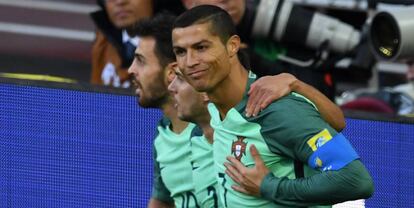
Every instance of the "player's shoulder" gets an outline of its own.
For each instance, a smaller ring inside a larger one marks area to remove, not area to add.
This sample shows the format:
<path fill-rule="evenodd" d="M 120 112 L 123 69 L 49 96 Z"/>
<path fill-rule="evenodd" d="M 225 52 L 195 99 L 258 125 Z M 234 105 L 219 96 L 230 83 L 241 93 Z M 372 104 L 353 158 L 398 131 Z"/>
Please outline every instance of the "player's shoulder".
<path fill-rule="evenodd" d="M 263 112 L 273 113 L 288 113 L 294 110 L 296 111 L 309 110 L 317 110 L 315 105 L 307 98 L 302 95 L 293 92 L 279 99 L 272 102 L 269 106 L 264 109 L 263 108 Z"/>
<path fill-rule="evenodd" d="M 171 125 L 171 121 L 166 117 L 164 115 L 158 122 L 157 127 L 155 133 L 154 145 L 157 147 L 161 145 L 162 145 L 164 139 L 165 139 L 164 137 L 168 136 L 170 131 L 169 130 L 169 126 Z"/>
<path fill-rule="evenodd" d="M 276 123 L 280 123 L 281 120 L 295 120 L 295 116 L 315 115 L 318 113 L 316 109 L 313 104 L 304 97 L 298 94 L 292 93 L 285 96 L 273 102 L 260 112 L 257 116 L 253 117 L 247 118 L 248 121 L 258 123 L 263 127 L 268 125 L 272 126 Z"/>
<path fill-rule="evenodd" d="M 172 123 L 171 122 L 167 117 L 163 117 L 158 121 L 156 130 L 155 131 L 155 139 L 157 139 L 162 132 L 166 132 L 166 130 L 170 127 L 168 126 Z"/>
<path fill-rule="evenodd" d="M 265 108 L 264 108 L 262 112 L 263 112 L 272 113 L 270 112 L 282 113 L 289 109 L 297 103 L 295 102 L 299 102 L 299 101 L 296 97 L 291 94 L 289 94 L 285 96 L 280 98 L 279 99 L 274 101 Z"/>

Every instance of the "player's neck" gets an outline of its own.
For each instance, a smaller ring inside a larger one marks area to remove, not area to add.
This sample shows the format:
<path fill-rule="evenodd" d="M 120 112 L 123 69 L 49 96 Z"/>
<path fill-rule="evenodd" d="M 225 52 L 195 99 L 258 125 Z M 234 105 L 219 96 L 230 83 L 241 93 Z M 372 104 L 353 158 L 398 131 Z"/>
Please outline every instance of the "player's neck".
<path fill-rule="evenodd" d="M 207 111 L 207 114 L 204 116 L 199 116 L 201 117 L 195 120 L 198 120 L 193 123 L 196 123 L 202 129 L 203 133 L 203 134 L 207 139 L 210 144 L 214 143 L 213 142 L 213 134 L 214 132 L 211 126 L 210 125 L 210 120 L 211 118 Z"/>
<path fill-rule="evenodd" d="M 237 63 L 233 65 L 229 75 L 221 82 L 217 86 L 211 93 L 208 93 L 210 100 L 215 104 L 218 109 L 220 113 L 221 118 L 224 119 L 226 115 L 229 110 L 237 105 L 243 99 L 243 95 L 247 84 L 248 72 L 237 60 Z"/>
<path fill-rule="evenodd" d="M 161 109 L 165 117 L 166 117 L 171 120 L 171 125 L 170 127 L 173 132 L 179 134 L 188 126 L 188 122 L 183 121 L 178 118 L 176 108 L 175 110 L 173 102 L 168 102 L 164 105 L 163 105 Z"/>
<path fill-rule="evenodd" d="M 213 128 L 209 125 L 208 126 L 202 127 L 201 126 L 203 133 L 204 137 L 207 139 L 210 144 L 212 144 L 214 141 L 214 137 L 213 139 L 214 132 Z"/>

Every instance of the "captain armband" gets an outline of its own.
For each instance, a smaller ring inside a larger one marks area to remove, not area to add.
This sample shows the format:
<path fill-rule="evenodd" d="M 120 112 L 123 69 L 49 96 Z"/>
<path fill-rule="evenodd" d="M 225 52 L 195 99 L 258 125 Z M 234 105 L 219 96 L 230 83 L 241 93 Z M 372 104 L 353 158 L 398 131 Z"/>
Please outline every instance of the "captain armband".
<path fill-rule="evenodd" d="M 317 134 L 306 142 L 313 151 L 313 154 L 309 157 L 308 161 L 308 165 L 314 169 L 317 169 L 321 171 L 338 170 L 342 168 L 354 160 L 360 158 L 349 142 L 343 135 L 344 134 L 339 133 L 332 137 L 328 130 L 324 128 L 324 130 Z"/>

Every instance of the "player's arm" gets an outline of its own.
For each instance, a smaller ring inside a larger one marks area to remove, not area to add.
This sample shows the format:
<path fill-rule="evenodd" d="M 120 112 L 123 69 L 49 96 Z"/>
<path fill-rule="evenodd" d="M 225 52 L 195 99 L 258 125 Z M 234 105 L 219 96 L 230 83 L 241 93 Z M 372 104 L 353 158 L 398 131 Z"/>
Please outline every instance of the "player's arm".
<path fill-rule="evenodd" d="M 159 164 L 156 159 L 156 148 L 153 148 L 153 159 L 154 163 L 153 180 L 152 196 L 148 203 L 148 208 L 165 208 L 174 207 L 174 202 L 172 198 L 170 197 L 170 193 L 168 189 L 166 187 L 162 179 L 160 172 L 160 168 Z"/>
<path fill-rule="evenodd" d="M 328 98 L 316 89 L 309 85 L 299 80 L 293 75 L 286 73 L 282 73 L 278 75 L 262 77 L 252 84 L 249 90 L 249 99 L 246 108 L 246 114 L 248 118 L 251 115 L 257 115 L 260 111 L 268 106 L 272 102 L 288 94 L 293 91 L 298 93 L 304 96 L 313 102 L 318 109 L 323 119 L 338 131 L 340 131 L 345 128 L 345 119 L 342 110 Z"/>
<path fill-rule="evenodd" d="M 275 177 L 267 168 L 253 144 L 250 149 L 252 157 L 255 161 L 255 166 L 251 168 L 246 167 L 233 157 L 228 157 L 229 163 L 224 164 L 227 168 L 226 173 L 239 185 L 233 185 L 232 188 L 237 191 L 247 194 L 265 198 L 278 204 L 289 206 L 301 206 L 324 205 L 329 205 L 351 200 L 364 198 L 368 198 L 372 195 L 373 189 L 372 180 L 370 176 L 363 165 L 358 159 L 351 162 L 346 166 L 336 171 L 323 172 L 319 174 L 306 178 L 295 179 L 281 178 Z"/>
<path fill-rule="evenodd" d="M 344 114 L 340 108 L 328 98 L 318 90 L 311 86 L 297 79 L 291 84 L 292 91 L 296 92 L 304 96 L 313 102 L 316 106 L 323 119 L 332 127 L 339 132 L 343 130 L 346 126 Z"/>
<path fill-rule="evenodd" d="M 290 206 L 307 206 L 338 203 L 340 202 L 370 197 L 373 192 L 373 183 L 370 175 L 351 145 L 342 134 L 338 133 L 326 124 L 321 118 L 317 116 L 318 112 L 305 102 L 290 102 L 285 99 L 277 105 L 273 105 L 265 110 L 258 116 L 262 116 L 262 133 L 269 149 L 273 152 L 299 161 L 320 171 L 313 176 L 295 179 L 290 179 L 283 177 L 276 177 L 265 168 L 260 169 L 264 164 L 255 159 L 257 167 L 247 168 L 233 158 L 228 158 L 232 165 L 227 164 L 226 173 L 241 186 L 234 189 L 242 192 L 259 195 L 278 204 Z"/>
<path fill-rule="evenodd" d="M 279 178 L 270 173 L 264 178 L 261 184 L 260 189 L 261 196 L 277 203 L 292 206 L 330 205 L 346 201 L 370 198 L 374 189 L 372 179 L 360 160 L 354 160 L 346 166 L 338 170 L 332 171 L 325 171 L 307 178 L 295 179 Z"/>
<path fill-rule="evenodd" d="M 315 175 L 303 178 L 296 179 L 280 178 L 268 173 L 262 182 L 260 190 L 261 195 L 266 198 L 281 204 L 300 206 L 306 206 L 322 204 L 332 204 L 352 200 L 366 198 L 370 197 L 373 192 L 373 182 L 371 177 L 364 165 L 361 162 L 358 155 L 348 140 L 342 134 L 337 132 L 318 116 L 318 112 L 311 106 L 297 97 L 291 96 L 278 106 L 264 113 L 269 113 L 269 118 L 264 120 L 262 128 L 262 132 L 269 147 L 272 152 L 283 155 L 299 161 L 318 171 Z M 277 120 L 284 122 L 279 122 L 277 126 L 273 123 Z"/>

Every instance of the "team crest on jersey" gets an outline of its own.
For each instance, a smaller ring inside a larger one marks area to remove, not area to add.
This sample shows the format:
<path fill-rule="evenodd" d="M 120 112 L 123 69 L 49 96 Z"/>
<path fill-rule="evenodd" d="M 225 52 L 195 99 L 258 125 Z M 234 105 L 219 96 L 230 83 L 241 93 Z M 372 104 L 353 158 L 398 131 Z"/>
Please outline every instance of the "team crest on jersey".
<path fill-rule="evenodd" d="M 236 159 L 240 161 L 243 155 L 245 155 L 246 148 L 247 144 L 247 142 L 244 142 L 245 138 L 245 137 L 238 136 L 238 140 L 237 141 L 233 141 L 232 145 L 232 149 L 231 153 L 233 154 Z"/>

